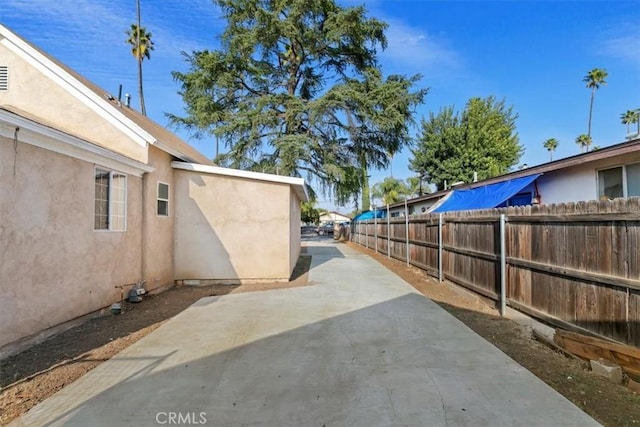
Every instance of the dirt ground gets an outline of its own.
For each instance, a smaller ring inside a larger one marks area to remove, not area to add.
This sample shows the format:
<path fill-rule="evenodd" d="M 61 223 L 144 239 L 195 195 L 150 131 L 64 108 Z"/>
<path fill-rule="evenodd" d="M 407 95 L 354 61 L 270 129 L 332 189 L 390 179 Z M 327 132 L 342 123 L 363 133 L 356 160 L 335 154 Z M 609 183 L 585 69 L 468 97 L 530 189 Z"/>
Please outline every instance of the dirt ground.
<path fill-rule="evenodd" d="M 2 361 L 0 367 L 0 425 L 5 425 L 51 395 L 146 335 L 202 297 L 306 285 L 311 258 L 303 254 L 293 274 L 291 282 L 238 286 L 176 287 L 157 295 L 147 295 L 141 304 L 126 304 L 121 315 L 96 318 L 56 336 L 25 351 Z M 611 383 L 589 372 L 585 363 L 565 357 L 531 338 L 530 331 L 513 321 L 499 317 L 497 311 L 482 300 L 451 285 L 441 284 L 426 276 L 419 270 L 356 245 L 349 244 L 354 248 L 368 254 L 394 272 L 518 362 L 600 422 L 607 426 L 640 426 L 640 397 L 623 386 Z"/>

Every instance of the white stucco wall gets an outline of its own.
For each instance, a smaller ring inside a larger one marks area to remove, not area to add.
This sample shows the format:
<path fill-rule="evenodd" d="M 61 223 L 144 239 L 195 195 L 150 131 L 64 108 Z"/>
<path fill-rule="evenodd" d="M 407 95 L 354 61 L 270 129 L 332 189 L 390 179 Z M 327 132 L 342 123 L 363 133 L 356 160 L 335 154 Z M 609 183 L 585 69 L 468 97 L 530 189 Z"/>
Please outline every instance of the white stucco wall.
<path fill-rule="evenodd" d="M 597 185 L 596 172 L 593 167 L 579 167 L 546 173 L 537 179 L 538 190 L 541 197 L 541 203 L 548 204 L 594 200 L 597 199 Z"/>
<path fill-rule="evenodd" d="M 635 152 L 598 161 L 590 162 L 587 164 L 545 173 L 537 181 L 539 191 L 542 197 L 542 203 L 547 204 L 596 200 L 598 199 L 598 170 L 605 169 L 640 162 L 640 152 Z"/>
<path fill-rule="evenodd" d="M 141 205 L 137 196 L 141 190 L 141 178 L 127 176 L 127 232 L 94 231 L 95 165 L 19 142 L 15 152 L 13 140 L 0 138 L 0 326 L 0 347 L 59 324 L 99 309 L 119 300 L 121 292 L 114 286 L 137 281 L 140 277 L 140 239 Z"/>
<path fill-rule="evenodd" d="M 289 185 L 242 178 L 224 176 L 176 169 L 174 173 L 175 181 L 175 269 L 176 279 L 200 279 L 234 283 L 276 280 L 288 280 L 291 270 L 291 236 L 290 221 L 291 193 Z"/>

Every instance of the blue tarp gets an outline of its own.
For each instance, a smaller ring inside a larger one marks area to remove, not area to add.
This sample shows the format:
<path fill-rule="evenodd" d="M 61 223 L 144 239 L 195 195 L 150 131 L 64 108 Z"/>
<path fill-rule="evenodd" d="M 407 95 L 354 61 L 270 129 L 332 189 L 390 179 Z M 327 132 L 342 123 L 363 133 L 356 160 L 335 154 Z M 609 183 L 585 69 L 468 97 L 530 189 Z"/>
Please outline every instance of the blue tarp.
<path fill-rule="evenodd" d="M 542 174 L 535 174 L 528 176 L 514 179 L 471 189 L 453 190 L 447 199 L 437 208 L 432 211 L 436 213 L 443 212 L 494 208 L 499 206 L 536 180 Z"/>
<path fill-rule="evenodd" d="M 386 216 L 386 210 L 376 210 L 374 215 L 374 213 L 374 211 L 365 211 L 355 216 L 352 221 L 354 222 L 374 219 L 374 216 L 377 218 L 385 218 Z"/>

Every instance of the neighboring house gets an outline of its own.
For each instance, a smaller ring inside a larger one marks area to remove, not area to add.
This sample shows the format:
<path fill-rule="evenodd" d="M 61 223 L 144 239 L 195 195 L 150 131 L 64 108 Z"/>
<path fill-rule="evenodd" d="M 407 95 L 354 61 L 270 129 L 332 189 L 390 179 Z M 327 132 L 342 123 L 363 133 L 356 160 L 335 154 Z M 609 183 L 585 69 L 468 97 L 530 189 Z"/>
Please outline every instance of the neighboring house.
<path fill-rule="evenodd" d="M 144 281 L 147 291 L 159 291 L 179 281 L 237 283 L 288 280 L 300 253 L 300 201 L 308 200 L 303 179 L 217 168 L 205 156 L 161 126 L 132 109 L 0 25 L 0 325 L 0 356 L 9 354 L 34 341 L 51 334 L 58 325 L 108 307 L 122 298 L 119 286 Z"/>
<path fill-rule="evenodd" d="M 640 196 L 640 137 L 633 140 L 596 150 L 513 172 L 489 179 L 459 186 L 454 188 L 423 196 L 407 201 L 407 209 L 409 214 L 437 213 L 458 210 L 467 210 L 536 204 L 550 204 Z M 402 202 L 390 206 L 391 217 L 404 215 L 406 205 Z"/>
<path fill-rule="evenodd" d="M 351 221 L 350 217 L 339 213 L 334 211 L 329 212 L 325 212 L 320 215 L 319 220 L 320 224 L 322 225 L 330 223 L 338 224 Z"/>

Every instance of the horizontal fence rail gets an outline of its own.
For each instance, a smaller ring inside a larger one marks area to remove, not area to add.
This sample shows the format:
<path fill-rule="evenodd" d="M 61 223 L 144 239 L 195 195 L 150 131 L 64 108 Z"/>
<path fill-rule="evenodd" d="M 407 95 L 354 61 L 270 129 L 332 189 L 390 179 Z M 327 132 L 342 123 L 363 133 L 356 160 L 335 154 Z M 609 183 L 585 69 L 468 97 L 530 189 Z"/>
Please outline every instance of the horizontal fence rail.
<path fill-rule="evenodd" d="M 640 198 L 519 207 L 378 219 L 354 223 L 351 241 L 423 270 L 436 278 L 449 280 L 500 303 L 501 311 L 508 306 L 560 327 L 605 338 L 640 347 Z"/>

